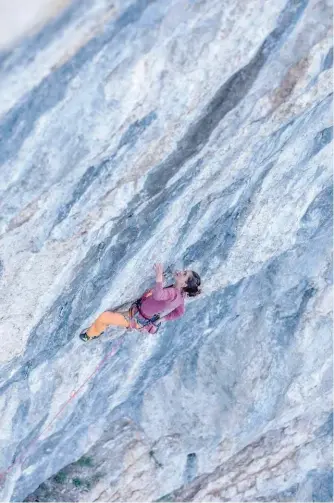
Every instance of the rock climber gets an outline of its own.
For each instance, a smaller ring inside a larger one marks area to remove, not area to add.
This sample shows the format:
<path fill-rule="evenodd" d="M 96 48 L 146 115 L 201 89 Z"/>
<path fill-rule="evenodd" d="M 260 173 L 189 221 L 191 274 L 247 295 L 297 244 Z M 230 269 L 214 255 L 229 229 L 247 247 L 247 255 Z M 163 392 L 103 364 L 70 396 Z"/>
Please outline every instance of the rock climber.
<path fill-rule="evenodd" d="M 159 263 L 154 265 L 156 276 L 156 283 L 153 289 L 146 291 L 141 298 L 133 303 L 128 311 L 124 312 L 116 312 L 106 311 L 99 315 L 92 325 L 84 330 L 80 334 L 80 338 L 85 342 L 98 337 L 104 332 L 107 327 L 114 326 L 130 329 L 134 329 L 151 333 L 156 333 L 161 323 L 167 321 L 174 320 L 180 317 L 184 314 L 185 310 L 184 306 L 186 297 L 193 297 L 197 295 L 201 292 L 200 288 L 201 280 L 199 276 L 196 272 L 189 270 L 174 273 L 175 283 L 167 288 L 163 286 L 164 275 L 162 264 Z"/>

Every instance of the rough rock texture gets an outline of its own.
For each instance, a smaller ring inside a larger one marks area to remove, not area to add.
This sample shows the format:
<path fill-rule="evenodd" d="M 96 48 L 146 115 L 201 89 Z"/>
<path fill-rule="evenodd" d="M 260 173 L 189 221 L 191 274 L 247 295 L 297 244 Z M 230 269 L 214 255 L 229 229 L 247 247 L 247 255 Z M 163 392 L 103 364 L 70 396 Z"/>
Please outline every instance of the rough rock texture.
<path fill-rule="evenodd" d="M 73 2 L 37 33 L 26 38 L 18 46 L 0 54 L 0 110 L 0 307 L 1 330 L 0 407 L 0 500 L 63 501 L 236 500 L 327 501 L 332 499 L 332 152 L 332 14 L 330 1 L 304 0 L 206 0 L 129 0 L 123 1 L 92 0 Z M 157 260 L 198 270 L 204 279 L 204 294 L 188 304 L 184 319 L 166 325 L 156 337 L 114 330 L 86 345 L 76 336 L 100 311 L 135 298 L 153 281 L 152 264 Z M 63 410 L 62 405 L 111 351 L 112 355 Z"/>

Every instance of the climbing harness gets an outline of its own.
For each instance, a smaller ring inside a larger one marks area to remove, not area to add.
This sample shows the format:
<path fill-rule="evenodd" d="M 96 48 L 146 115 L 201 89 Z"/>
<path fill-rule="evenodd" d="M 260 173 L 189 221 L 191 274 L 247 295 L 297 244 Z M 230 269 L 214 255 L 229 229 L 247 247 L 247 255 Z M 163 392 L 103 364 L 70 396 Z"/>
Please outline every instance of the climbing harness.
<path fill-rule="evenodd" d="M 153 325 L 156 329 L 156 333 L 161 325 L 161 322 L 157 324 L 156 323 L 160 318 L 159 313 L 150 318 L 146 317 L 143 313 L 141 309 L 142 302 L 148 297 L 152 295 L 152 291 L 147 291 L 141 298 L 134 302 L 130 309 L 130 317 L 136 321 L 140 327 L 144 328 L 149 325 Z"/>
<path fill-rule="evenodd" d="M 166 312 L 153 315 L 150 319 L 144 315 L 141 309 L 142 302 L 148 297 L 152 296 L 152 290 L 149 290 L 144 293 L 142 297 L 133 303 L 129 311 L 130 318 L 134 320 L 138 325 L 141 328 L 147 327 L 149 325 L 153 325 L 156 329 L 155 334 L 159 329 L 162 323 L 155 323 L 160 319 L 168 314 L 174 310 L 174 308 Z"/>
<path fill-rule="evenodd" d="M 160 319 L 160 315 L 158 314 L 157 314 L 150 318 L 148 318 L 142 313 L 141 308 L 141 302 L 137 301 L 136 300 L 136 304 L 135 304 L 138 310 L 138 312 L 142 319 L 145 320 L 145 325 L 150 324 L 150 323 L 154 324 Z"/>

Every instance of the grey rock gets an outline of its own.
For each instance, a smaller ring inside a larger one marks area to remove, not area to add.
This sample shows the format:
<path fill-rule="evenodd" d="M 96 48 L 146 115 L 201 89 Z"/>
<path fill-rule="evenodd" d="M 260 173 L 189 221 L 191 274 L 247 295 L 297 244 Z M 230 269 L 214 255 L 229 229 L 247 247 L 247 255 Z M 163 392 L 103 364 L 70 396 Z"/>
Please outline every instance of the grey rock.
<path fill-rule="evenodd" d="M 0 322 L 1 340 L 0 363 L 0 490 L 3 501 L 332 501 L 332 405 L 332 278 L 333 203 L 332 176 L 332 3 L 313 0 L 246 1 L 129 0 L 111 3 L 95 0 L 69 2 L 55 15 L 2 50 L 0 57 L 0 171 Z M 188 301 L 184 318 L 164 325 L 155 337 L 110 328 L 100 339 L 84 345 L 77 336 L 102 310 L 128 307 L 154 281 L 153 262 L 164 262 L 166 284 L 171 284 L 174 269 L 190 268 L 198 271 L 203 279 L 203 295 Z"/>

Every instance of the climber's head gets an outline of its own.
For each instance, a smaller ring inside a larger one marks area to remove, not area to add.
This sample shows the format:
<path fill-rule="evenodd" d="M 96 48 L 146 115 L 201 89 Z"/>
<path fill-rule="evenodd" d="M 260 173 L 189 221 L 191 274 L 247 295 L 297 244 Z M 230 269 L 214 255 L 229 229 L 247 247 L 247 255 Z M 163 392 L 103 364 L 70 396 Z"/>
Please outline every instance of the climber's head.
<path fill-rule="evenodd" d="M 201 293 L 200 287 L 201 281 L 200 276 L 196 272 L 189 270 L 185 270 L 183 271 L 178 271 L 174 274 L 175 278 L 175 286 L 185 292 L 188 296 L 192 297 L 197 295 Z"/>

